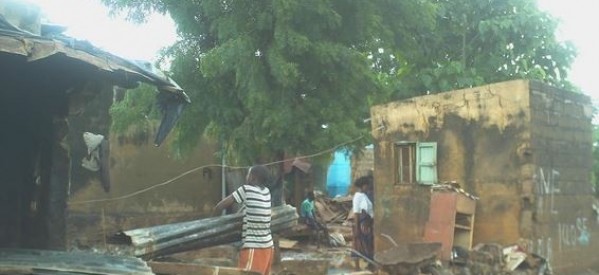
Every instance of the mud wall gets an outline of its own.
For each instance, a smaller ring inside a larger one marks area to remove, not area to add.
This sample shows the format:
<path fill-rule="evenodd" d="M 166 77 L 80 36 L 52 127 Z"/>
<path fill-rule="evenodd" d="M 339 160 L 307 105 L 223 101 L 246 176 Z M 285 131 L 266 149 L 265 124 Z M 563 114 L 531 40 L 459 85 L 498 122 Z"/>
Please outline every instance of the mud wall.
<path fill-rule="evenodd" d="M 438 181 L 456 181 L 467 191 L 479 197 L 474 229 L 474 243 L 485 242 L 514 243 L 522 236 L 519 231 L 520 207 L 520 159 L 517 149 L 530 138 L 530 117 L 528 81 L 513 81 L 415 98 L 408 100 L 376 106 L 371 109 L 373 133 L 375 140 L 375 247 L 378 252 L 388 247 L 388 240 L 381 238 L 380 233 L 387 233 L 397 240 L 418 241 L 422 239 L 425 224 L 428 219 L 428 207 L 427 192 L 430 199 L 430 190 L 424 186 L 410 188 L 395 183 L 394 143 L 401 141 L 437 142 L 437 165 Z M 405 221 L 394 217 L 407 215 L 412 217 Z"/>
<path fill-rule="evenodd" d="M 374 151 L 373 147 L 367 146 L 359 152 L 359 154 L 352 155 L 351 164 L 352 162 L 351 169 L 351 176 L 352 182 L 361 176 L 365 176 L 373 172 L 374 162 Z"/>
<path fill-rule="evenodd" d="M 218 162 L 214 156 L 215 144 L 203 141 L 188 158 L 180 160 L 175 159 L 167 146 L 155 147 L 151 144 L 151 134 L 147 143 L 140 144 L 136 141 L 111 137 L 111 175 L 112 189 L 106 194 L 97 178 L 91 177 L 89 184 L 72 194 L 69 203 L 69 212 L 68 235 L 71 244 L 94 245 L 103 240 L 104 235 L 113 233 L 120 230 L 199 218 L 211 215 L 213 206 L 221 199 L 221 172 L 219 167 L 211 167 L 201 168 L 168 184 L 146 191 L 141 191 L 147 188 L 165 182 L 193 169 Z M 110 201 L 87 202 L 88 201 L 108 199 Z M 132 197 L 120 198 L 128 195 Z"/>
<path fill-rule="evenodd" d="M 418 242 L 423 241 L 424 231 L 424 226 L 428 220 L 430 204 L 431 194 L 429 187 L 422 185 L 411 185 L 405 184 L 394 186 L 375 183 L 375 223 L 374 227 L 375 235 L 375 251 L 378 252 L 394 247 L 392 243 L 386 236 L 391 237 L 395 242 L 400 243 Z"/>
<path fill-rule="evenodd" d="M 531 251 L 547 257 L 557 272 L 572 272 L 592 265 L 595 258 L 594 254 L 599 244 L 596 239 L 599 221 L 592 207 L 596 202 L 591 184 L 592 160 L 592 107 L 587 96 L 556 89 L 536 82 L 512 81 L 428 96 L 372 107 L 373 135 L 376 141 L 375 158 L 375 215 L 376 251 L 387 247 L 387 241 L 379 237 L 380 233 L 393 233 L 397 239 L 418 241 L 426 220 L 420 212 L 415 213 L 410 223 L 392 217 L 401 216 L 416 203 L 423 204 L 423 200 L 414 201 L 416 197 L 423 197 L 424 191 L 414 194 L 414 189 L 395 184 L 394 142 L 401 141 L 437 142 L 437 169 L 439 182 L 456 180 L 468 192 L 480 197 L 477 203 L 474 231 L 474 244 L 482 242 L 503 244 L 526 243 Z"/>
<path fill-rule="evenodd" d="M 186 152 L 184 157 L 177 158 L 169 146 L 168 140 L 160 147 L 155 147 L 152 142 L 157 126 L 120 135 L 109 134 L 110 118 L 108 111 L 113 100 L 112 92 L 105 92 L 92 98 L 72 99 L 73 113 L 70 118 L 70 137 L 72 164 L 67 235 L 71 246 L 96 246 L 102 243 L 106 236 L 121 230 L 205 217 L 212 214 L 212 208 L 221 198 L 221 169 L 216 165 L 221 161 L 215 156 L 217 144 L 203 139 L 193 152 Z M 106 194 L 101 185 L 99 172 L 91 172 L 81 167 L 81 161 L 87 152 L 82 136 L 84 131 L 110 136 L 110 157 L 109 161 L 111 185 L 110 192 Z M 191 170 L 194 171 L 178 179 L 165 183 Z M 151 186 L 163 185 L 155 188 Z"/>
<path fill-rule="evenodd" d="M 527 200 L 521 216 L 533 218 L 522 220 L 521 230 L 533 232 L 531 237 L 533 250 L 539 254 L 551 259 L 554 269 L 565 273 L 596 264 L 595 250 L 599 249 L 597 216 L 592 213 L 592 206 L 594 199 L 591 183 L 592 161 L 592 108 L 589 98 L 583 95 L 560 90 L 544 85 L 531 83 L 531 139 L 529 147 L 530 155 L 526 173 L 529 177 L 523 180 L 523 199 Z"/>

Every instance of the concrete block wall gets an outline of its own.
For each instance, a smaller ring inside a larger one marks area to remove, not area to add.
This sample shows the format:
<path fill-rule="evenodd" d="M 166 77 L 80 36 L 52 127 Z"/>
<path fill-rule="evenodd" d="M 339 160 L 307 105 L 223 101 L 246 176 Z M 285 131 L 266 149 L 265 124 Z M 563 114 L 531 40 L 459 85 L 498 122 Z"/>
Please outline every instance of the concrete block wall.
<path fill-rule="evenodd" d="M 591 257 L 599 246 L 597 239 L 598 228 L 596 218 L 592 211 L 592 205 L 594 201 L 593 190 L 591 183 L 592 161 L 592 107 L 589 98 L 584 95 L 561 90 L 538 83 L 530 83 L 531 103 L 531 166 L 534 170 L 531 176 L 533 198 L 524 213 L 531 213 L 532 223 L 521 224 L 521 229 L 530 226 L 532 243 L 534 251 L 551 259 L 555 269 L 565 271 L 574 270 L 578 267 L 592 265 L 596 260 Z"/>

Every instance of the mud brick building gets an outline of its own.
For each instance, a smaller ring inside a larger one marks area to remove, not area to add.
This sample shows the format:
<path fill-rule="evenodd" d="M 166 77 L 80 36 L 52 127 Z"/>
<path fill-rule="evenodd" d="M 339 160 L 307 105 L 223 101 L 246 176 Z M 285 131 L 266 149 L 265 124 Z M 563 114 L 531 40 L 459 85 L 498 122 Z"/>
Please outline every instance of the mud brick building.
<path fill-rule="evenodd" d="M 507 245 L 522 242 L 529 246 L 529 250 L 548 258 L 556 271 L 581 270 L 596 262 L 594 252 L 599 248 L 597 218 L 593 208 L 595 201 L 591 180 L 592 164 L 592 106 L 588 96 L 555 88 L 533 81 L 518 80 L 431 95 L 375 106 L 371 110 L 373 134 L 375 141 L 375 248 L 377 252 L 389 248 L 389 241 L 380 234 L 386 234 L 400 242 L 422 241 L 428 218 L 432 184 L 448 181 L 457 181 L 465 191 L 478 196 L 473 232 L 473 243 L 496 243 Z"/>

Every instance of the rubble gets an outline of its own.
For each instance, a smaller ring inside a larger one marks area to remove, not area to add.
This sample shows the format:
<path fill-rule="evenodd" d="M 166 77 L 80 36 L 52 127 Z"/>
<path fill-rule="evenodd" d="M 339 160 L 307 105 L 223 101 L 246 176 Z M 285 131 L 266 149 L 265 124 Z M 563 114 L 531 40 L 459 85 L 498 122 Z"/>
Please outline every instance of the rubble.
<path fill-rule="evenodd" d="M 453 259 L 450 263 L 452 272 L 457 275 L 462 274 L 529 274 L 548 275 L 552 274 L 552 270 L 548 261 L 539 255 L 527 251 L 523 247 L 516 245 L 512 245 L 504 247 L 498 244 L 479 244 L 471 250 L 466 250 L 459 247 L 454 247 Z"/>
<path fill-rule="evenodd" d="M 315 201 L 314 206 L 315 204 L 316 211 L 322 220 L 324 222 L 328 224 L 339 224 L 343 223 L 347 219 L 352 208 L 352 196 L 348 196 L 335 198 L 329 198 L 321 194 L 316 194 Z"/>
<path fill-rule="evenodd" d="M 342 246 L 353 238 L 352 233 L 351 224 L 347 222 L 352 206 L 352 197 L 350 196 L 334 198 L 329 198 L 321 193 L 316 192 L 315 195 L 314 206 L 315 206 L 318 219 L 321 223 L 325 224 L 329 233 L 329 239 L 327 245 L 336 246 Z M 288 238 L 298 238 L 307 237 L 314 233 L 303 223 L 299 223 L 291 229 L 283 233 L 284 236 Z"/>
<path fill-rule="evenodd" d="M 436 260 L 437 254 L 441 247 L 441 243 L 425 242 L 421 243 L 415 243 L 399 244 L 392 248 L 379 253 L 375 254 L 375 261 L 380 265 L 382 269 L 389 274 L 419 274 L 424 271 L 425 272 L 436 264 Z"/>

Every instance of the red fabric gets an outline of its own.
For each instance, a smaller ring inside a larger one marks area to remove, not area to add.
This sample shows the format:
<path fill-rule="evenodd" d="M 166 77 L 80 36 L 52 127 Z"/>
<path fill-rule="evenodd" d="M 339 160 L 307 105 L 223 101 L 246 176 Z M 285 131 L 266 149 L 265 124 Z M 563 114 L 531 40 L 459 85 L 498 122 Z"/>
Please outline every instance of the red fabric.
<path fill-rule="evenodd" d="M 244 248 L 240 251 L 238 267 L 245 270 L 259 272 L 264 275 L 270 275 L 273 258 L 274 254 L 274 250 L 271 246 L 270 248 Z"/>

